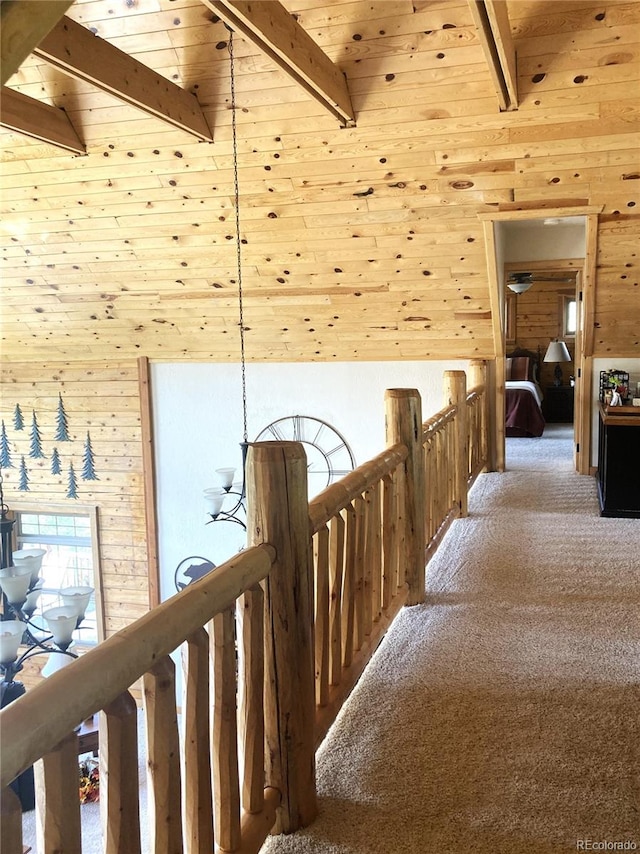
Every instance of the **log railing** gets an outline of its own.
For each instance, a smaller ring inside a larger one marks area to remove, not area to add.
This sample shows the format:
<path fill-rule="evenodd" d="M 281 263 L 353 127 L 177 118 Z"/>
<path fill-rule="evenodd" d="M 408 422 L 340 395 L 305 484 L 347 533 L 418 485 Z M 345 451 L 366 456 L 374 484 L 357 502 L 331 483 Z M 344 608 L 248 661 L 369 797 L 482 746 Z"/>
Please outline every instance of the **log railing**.
<path fill-rule="evenodd" d="M 270 830 L 289 832 L 309 824 L 316 816 L 315 751 L 401 606 L 425 601 L 425 565 L 454 517 L 467 514 L 467 489 L 486 462 L 486 399 L 482 363 L 472 363 L 473 390 L 467 395 L 465 374 L 457 371 L 445 373 L 444 408 L 423 424 L 420 397 L 414 389 L 389 389 L 386 394 L 387 449 L 308 502 L 304 448 L 297 442 L 269 442 L 250 445 L 247 463 L 249 548 L 33 689 L 1 712 L 2 854 L 22 854 L 20 808 L 8 784 L 27 767 L 36 762 L 40 854 L 81 853 L 76 726 L 100 710 L 100 770 L 104 849 L 107 854 L 137 854 L 141 851 L 138 794 L 137 706 L 128 690 L 135 684 L 142 685 L 146 728 L 151 852 L 258 851 Z M 183 685 L 181 738 L 178 729 L 173 651 L 182 648 Z"/>
<path fill-rule="evenodd" d="M 313 546 L 315 589 L 315 606 L 316 744 L 320 743 L 388 627 L 408 597 L 403 566 L 399 560 L 400 544 L 399 508 L 401 501 L 401 467 L 407 455 L 406 446 L 398 443 L 328 488 L 309 504 L 309 513 Z"/>

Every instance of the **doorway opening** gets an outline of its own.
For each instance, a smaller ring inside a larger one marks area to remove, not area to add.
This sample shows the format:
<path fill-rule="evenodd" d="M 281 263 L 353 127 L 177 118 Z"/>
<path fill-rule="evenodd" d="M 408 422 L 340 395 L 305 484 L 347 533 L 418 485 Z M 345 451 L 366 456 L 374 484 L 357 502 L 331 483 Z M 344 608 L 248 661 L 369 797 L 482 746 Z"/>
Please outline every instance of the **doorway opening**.
<path fill-rule="evenodd" d="M 598 207 L 545 209 L 538 210 L 512 210 L 483 215 L 495 348 L 495 419 L 493 424 L 495 469 L 502 472 L 506 464 L 507 375 L 512 365 L 508 360 L 524 351 L 535 368 L 525 379 L 537 382 L 540 390 L 540 415 L 546 412 L 551 423 L 574 423 L 574 466 L 580 473 L 588 473 L 590 461 L 590 410 L 593 333 L 593 301 Z"/>

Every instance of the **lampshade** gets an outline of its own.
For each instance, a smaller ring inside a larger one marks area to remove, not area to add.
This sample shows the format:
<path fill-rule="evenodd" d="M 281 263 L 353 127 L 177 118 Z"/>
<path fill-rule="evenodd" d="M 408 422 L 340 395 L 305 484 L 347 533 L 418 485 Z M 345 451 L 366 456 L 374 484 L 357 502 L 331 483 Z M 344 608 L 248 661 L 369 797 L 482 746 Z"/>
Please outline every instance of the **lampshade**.
<path fill-rule="evenodd" d="M 43 580 L 39 579 L 36 586 L 31 589 L 27 594 L 25 603 L 23 607 L 23 612 L 29 616 L 31 616 L 35 610 L 40 596 L 42 592 L 42 588 Z"/>
<path fill-rule="evenodd" d="M 72 656 L 58 653 L 60 652 L 53 652 L 49 654 L 48 659 L 41 671 L 41 675 L 46 678 L 50 677 L 56 672 L 72 663 L 74 659 Z"/>
<path fill-rule="evenodd" d="M 75 607 L 65 606 L 50 608 L 42 614 L 52 635 L 54 643 L 64 649 L 66 649 L 72 640 L 72 635 L 77 623 L 77 613 Z"/>
<path fill-rule="evenodd" d="M 532 287 L 532 281 L 528 282 L 511 282 L 507 284 L 507 287 L 513 292 L 517 294 L 523 293 Z"/>
<path fill-rule="evenodd" d="M 548 347 L 543 360 L 545 362 L 571 362 L 571 356 L 564 341 L 551 341 Z"/>
<path fill-rule="evenodd" d="M 95 588 L 87 586 L 78 586 L 65 588 L 60 590 L 60 595 L 65 606 L 71 607 L 75 610 L 78 621 L 84 620 L 85 612 Z"/>
<path fill-rule="evenodd" d="M 235 468 L 220 468 L 216 470 L 216 474 L 219 476 L 222 487 L 227 490 L 232 486 L 234 474 L 235 474 Z"/>
<path fill-rule="evenodd" d="M 31 581 L 31 567 L 28 563 L 26 566 L 14 566 L 5 568 L 0 571 L 0 587 L 11 605 L 20 606 L 24 604 Z"/>
<path fill-rule="evenodd" d="M 14 662 L 17 657 L 18 651 L 25 628 L 25 624 L 20 621 L 14 620 L 0 622 L 0 663 L 5 666 Z"/>
<path fill-rule="evenodd" d="M 33 584 L 37 581 L 42 564 L 43 559 L 46 553 L 45 549 L 25 549 L 11 552 L 14 566 L 29 567 L 31 571 L 31 578 Z"/>
<path fill-rule="evenodd" d="M 204 496 L 206 512 L 214 516 L 218 515 L 221 510 L 225 495 L 225 492 L 218 488 L 219 489 L 206 489 L 204 492 Z"/>

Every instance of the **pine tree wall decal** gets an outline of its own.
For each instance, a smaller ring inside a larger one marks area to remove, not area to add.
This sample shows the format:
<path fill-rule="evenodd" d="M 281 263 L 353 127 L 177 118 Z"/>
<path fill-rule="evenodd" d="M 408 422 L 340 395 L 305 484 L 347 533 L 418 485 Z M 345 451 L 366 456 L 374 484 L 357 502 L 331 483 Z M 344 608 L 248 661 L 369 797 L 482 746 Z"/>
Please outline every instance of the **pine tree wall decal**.
<path fill-rule="evenodd" d="M 52 453 L 51 460 L 51 473 L 55 475 L 60 475 L 62 470 L 61 463 L 59 453 L 57 449 L 58 448 L 54 448 Z"/>
<path fill-rule="evenodd" d="M 20 405 L 16 404 L 14 412 L 14 428 L 16 431 L 20 431 L 24 429 L 24 419 L 21 410 Z"/>
<path fill-rule="evenodd" d="M 31 431 L 30 437 L 31 441 L 29 455 L 31 458 L 36 459 L 42 458 L 45 456 L 42 449 L 41 437 L 36 414 L 34 409 L 33 413 Z"/>
<path fill-rule="evenodd" d="M 95 462 L 89 432 L 87 432 L 84 451 L 83 461 L 82 478 L 85 480 L 99 480 L 99 479 L 95 471 Z"/>
<path fill-rule="evenodd" d="M 77 485 L 77 480 L 74 468 L 72 463 L 70 462 L 68 472 L 68 484 L 66 497 L 76 499 L 78 498 Z"/>
<path fill-rule="evenodd" d="M 0 435 L 0 468 L 12 468 L 13 464 L 11 457 L 10 447 L 6 431 L 4 419 L 2 421 Z"/>
<path fill-rule="evenodd" d="M 22 455 L 19 470 L 19 474 L 18 491 L 30 491 L 29 482 L 28 470 L 26 466 L 25 457 Z"/>
<path fill-rule="evenodd" d="M 61 394 L 59 394 L 56 423 L 56 431 L 54 437 L 54 441 L 70 441 L 67 418 Z"/>

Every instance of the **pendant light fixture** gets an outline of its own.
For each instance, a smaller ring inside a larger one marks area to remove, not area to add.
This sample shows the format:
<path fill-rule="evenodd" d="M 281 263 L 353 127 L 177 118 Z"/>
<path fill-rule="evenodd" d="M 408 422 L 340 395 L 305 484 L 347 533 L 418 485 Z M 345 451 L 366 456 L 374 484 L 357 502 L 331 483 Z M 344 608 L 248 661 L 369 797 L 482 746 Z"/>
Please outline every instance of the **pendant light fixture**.
<path fill-rule="evenodd" d="M 246 492 L 245 467 L 248 444 L 246 378 L 245 335 L 242 272 L 239 183 L 238 174 L 237 118 L 235 78 L 234 34 L 232 29 L 225 24 L 229 33 L 228 45 L 230 64 L 230 87 L 232 130 L 233 174 L 234 188 L 236 257 L 238 296 L 238 321 L 240 338 L 241 388 L 242 395 L 243 439 L 240 445 L 241 450 L 242 478 L 241 484 L 234 483 L 235 467 L 226 467 L 215 469 L 219 479 L 218 486 L 204 490 L 206 512 L 211 516 L 210 521 L 225 521 L 237 523 L 246 529 Z"/>

